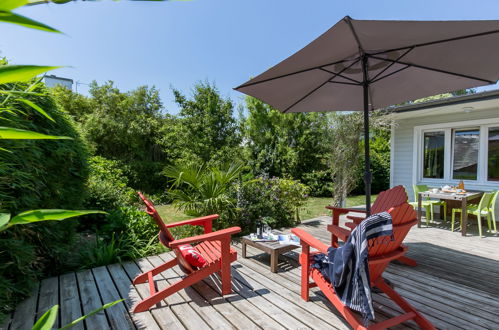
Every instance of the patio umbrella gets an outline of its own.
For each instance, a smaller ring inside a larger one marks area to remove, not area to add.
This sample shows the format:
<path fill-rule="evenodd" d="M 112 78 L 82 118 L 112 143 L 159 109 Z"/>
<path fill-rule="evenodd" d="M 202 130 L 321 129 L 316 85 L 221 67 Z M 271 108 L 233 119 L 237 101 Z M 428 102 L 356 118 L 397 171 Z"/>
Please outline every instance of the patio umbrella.
<path fill-rule="evenodd" d="M 364 177 L 366 194 L 366 207 L 369 215 L 370 211 L 371 177 L 369 150 L 369 111 L 436 94 L 496 83 L 499 78 L 499 21 L 393 21 L 355 20 L 346 16 L 326 32 L 296 53 L 235 89 L 259 99 L 284 113 L 301 112 L 364 111 L 365 165 Z"/>

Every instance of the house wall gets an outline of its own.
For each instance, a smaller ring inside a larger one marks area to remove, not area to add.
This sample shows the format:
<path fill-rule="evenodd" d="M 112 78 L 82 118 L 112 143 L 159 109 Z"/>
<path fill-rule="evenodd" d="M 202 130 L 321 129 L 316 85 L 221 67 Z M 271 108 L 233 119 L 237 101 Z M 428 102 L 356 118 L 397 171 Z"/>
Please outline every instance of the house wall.
<path fill-rule="evenodd" d="M 417 177 L 415 162 L 417 162 L 417 157 L 414 151 L 415 127 L 419 126 L 436 124 L 488 119 L 494 118 L 495 120 L 499 120 L 499 100 L 496 100 L 497 107 L 484 110 L 476 110 L 466 114 L 462 109 L 463 105 L 456 106 L 455 112 L 438 115 L 415 116 L 415 117 L 395 119 L 395 124 L 392 128 L 391 144 L 392 148 L 391 153 L 391 186 L 402 185 L 406 187 L 411 202 L 415 200 L 412 186 L 415 184 L 426 184 L 430 186 L 439 186 L 442 184 L 435 184 L 434 182 L 421 180 Z M 499 182 L 496 184 L 475 184 L 465 183 L 466 188 L 487 191 L 499 189 Z M 499 221 L 499 197 L 496 206 L 496 220 Z"/>

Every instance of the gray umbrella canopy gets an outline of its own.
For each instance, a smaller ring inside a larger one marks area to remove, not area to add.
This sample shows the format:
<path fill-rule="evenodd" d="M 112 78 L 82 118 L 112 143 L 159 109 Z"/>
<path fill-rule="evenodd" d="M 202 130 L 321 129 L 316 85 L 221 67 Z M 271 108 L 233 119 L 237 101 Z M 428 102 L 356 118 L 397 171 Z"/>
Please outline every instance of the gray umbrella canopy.
<path fill-rule="evenodd" d="M 347 16 L 315 40 L 293 55 L 235 89 L 264 101 L 282 112 L 365 111 L 365 137 L 368 142 L 368 111 L 436 94 L 496 83 L 499 78 L 499 21 L 392 21 L 354 20 Z M 366 206 L 369 212 L 370 191 L 369 148 L 366 142 Z"/>

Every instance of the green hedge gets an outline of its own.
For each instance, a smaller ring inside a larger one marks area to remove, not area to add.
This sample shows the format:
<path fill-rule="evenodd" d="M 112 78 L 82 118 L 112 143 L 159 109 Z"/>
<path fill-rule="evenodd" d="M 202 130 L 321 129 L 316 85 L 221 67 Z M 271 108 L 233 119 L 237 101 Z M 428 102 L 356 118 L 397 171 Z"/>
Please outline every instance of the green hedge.
<path fill-rule="evenodd" d="M 5 102 L 6 107 L 20 110 L 17 114 L 1 113 L 0 126 L 9 126 L 54 135 L 70 136 L 74 140 L 42 141 L 2 140 L 0 147 L 10 151 L 0 151 L 0 210 L 14 214 L 30 209 L 45 208 L 56 208 L 77 209 L 82 207 L 88 170 L 87 161 L 88 153 L 77 127 L 69 115 L 57 108 L 42 84 L 33 91 L 40 94 L 32 96 L 30 100 L 47 112 L 55 121 L 51 121 L 26 105 L 11 98 Z M 14 227 L 0 234 L 0 314 L 12 309 L 41 277 L 59 273 L 65 270 L 69 259 L 70 248 L 74 242 L 76 221 L 70 220 L 54 223 L 47 222 Z M 5 94 L 0 94 L 0 102 L 5 101 Z M 1 88 L 8 89 L 8 85 Z"/>

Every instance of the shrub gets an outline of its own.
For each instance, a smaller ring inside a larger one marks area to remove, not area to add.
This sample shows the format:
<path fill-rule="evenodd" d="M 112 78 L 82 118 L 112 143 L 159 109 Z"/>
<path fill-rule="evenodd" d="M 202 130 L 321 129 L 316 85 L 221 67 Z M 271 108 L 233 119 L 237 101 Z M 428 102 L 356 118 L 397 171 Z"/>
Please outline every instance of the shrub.
<path fill-rule="evenodd" d="M 307 198 L 308 188 L 304 185 L 294 180 L 275 178 L 260 177 L 242 184 L 237 190 L 237 203 L 239 214 L 239 222 L 244 233 L 255 231 L 256 227 L 256 223 L 259 218 L 269 217 L 274 224 L 269 224 L 276 228 L 295 225 L 299 220 L 299 209 Z"/>
<path fill-rule="evenodd" d="M 115 239 L 114 235 L 112 235 L 110 242 L 103 237 L 95 236 L 94 239 L 83 244 L 79 253 L 80 259 L 79 257 L 78 267 L 82 269 L 92 268 L 111 264 L 121 262 L 122 258 L 120 257 L 127 251 L 122 246 L 121 241 Z"/>
<path fill-rule="evenodd" d="M 129 259 L 134 259 L 161 252 L 166 249 L 158 242 L 157 235 L 159 230 L 152 218 L 143 211 L 133 206 L 120 206 L 109 214 L 106 218 L 105 224 L 98 230 L 97 236 L 93 239 L 85 244 L 80 254 L 80 267 L 86 268 L 109 264 Z"/>
<path fill-rule="evenodd" d="M 127 167 L 121 164 L 119 161 L 107 159 L 100 156 L 96 156 L 89 159 L 90 169 L 90 176 L 88 182 L 88 197 L 85 203 L 87 207 L 108 211 L 114 210 L 124 205 L 132 203 L 135 199 L 135 193 L 128 185 L 128 180 L 125 174 Z"/>
<path fill-rule="evenodd" d="M 331 170 L 318 170 L 310 172 L 303 174 L 301 181 L 304 184 L 309 188 L 310 194 L 311 196 L 322 197 L 331 197 L 333 189 L 333 183 L 331 177 Z"/>
<path fill-rule="evenodd" d="M 84 197 L 83 193 L 88 172 L 87 161 L 88 154 L 86 146 L 75 123 L 69 115 L 58 109 L 43 84 L 38 84 L 26 98 L 44 110 L 54 120 L 52 121 L 11 95 L 1 93 L 0 100 L 7 111 L 2 111 L 0 126 L 8 126 L 51 135 L 70 136 L 73 140 L 46 141 L 2 140 L 2 147 L 9 150 L 0 152 L 0 209 L 4 212 L 16 214 L 29 209 L 53 208 L 77 209 L 82 207 Z M 0 234 L 0 313 L 12 309 L 19 300 L 30 291 L 33 285 L 43 276 L 48 276 L 62 271 L 67 268 L 68 256 L 75 237 L 76 221 L 48 222 L 14 227 Z M 0 90 L 11 90 L 13 86 L 1 85 Z M 26 89 L 28 84 L 16 83 L 19 89 Z"/>
<path fill-rule="evenodd" d="M 212 167 L 208 168 L 204 165 L 168 166 L 163 173 L 168 177 L 173 179 L 173 187 L 168 193 L 174 204 L 188 215 L 197 216 L 202 216 L 212 214 L 219 214 L 220 218 L 214 224 L 216 228 L 224 228 L 236 223 L 236 198 L 231 193 L 231 189 L 238 179 L 243 167 L 239 164 L 235 163 L 221 168 Z"/>
<path fill-rule="evenodd" d="M 32 97 L 31 101 L 45 110 L 55 121 L 49 120 L 25 105 L 6 103 L 8 108 L 16 108 L 24 112 L 13 115 L 4 112 L 0 118 L 0 126 L 12 126 L 45 134 L 67 136 L 74 140 L 45 141 L 27 140 L 2 140 L 2 147 L 13 152 L 0 151 L 0 182 L 1 208 L 15 214 L 28 209 L 45 208 L 68 208 L 75 209 L 81 207 L 84 197 L 82 193 L 88 174 L 88 150 L 76 125 L 69 115 L 57 108 L 51 98 L 47 95 Z M 48 92 L 42 85 L 34 91 L 43 94 Z M 0 96 L 0 102 L 5 97 Z"/>

